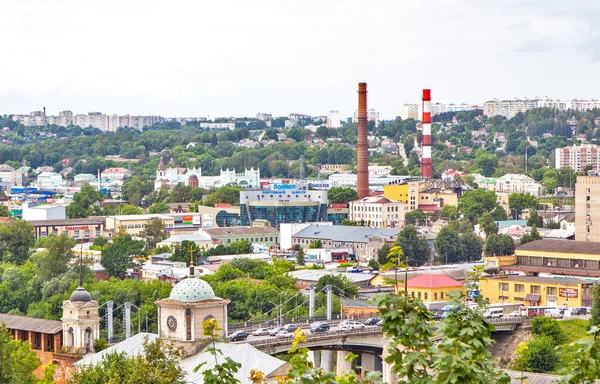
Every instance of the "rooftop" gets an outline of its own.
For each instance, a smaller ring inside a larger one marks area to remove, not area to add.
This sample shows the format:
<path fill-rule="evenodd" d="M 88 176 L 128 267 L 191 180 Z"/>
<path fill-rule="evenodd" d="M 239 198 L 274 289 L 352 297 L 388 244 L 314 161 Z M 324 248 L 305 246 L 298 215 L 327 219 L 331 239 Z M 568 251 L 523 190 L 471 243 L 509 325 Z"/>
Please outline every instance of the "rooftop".
<path fill-rule="evenodd" d="M 280 231 L 270 226 L 239 226 L 235 227 L 213 228 L 205 228 L 201 230 L 211 236 L 234 236 L 257 235 L 278 235 Z"/>
<path fill-rule="evenodd" d="M 369 238 L 377 236 L 396 237 L 401 230 L 397 228 L 377 228 L 346 226 L 336 226 L 313 224 L 297 233 L 292 237 L 299 238 L 304 238 L 336 241 L 341 242 L 358 242 L 367 243 Z"/>
<path fill-rule="evenodd" d="M 293 271 L 288 273 L 288 275 L 295 278 L 299 281 L 310 282 L 316 282 L 322 277 L 326 275 L 339 275 L 346 276 L 350 280 L 355 283 L 362 283 L 367 282 L 374 278 L 378 274 L 364 273 L 350 273 L 338 272 L 329 270 L 317 269 L 305 269 Z"/>
<path fill-rule="evenodd" d="M 28 222 L 34 226 L 67 226 L 90 225 L 97 225 L 104 224 L 104 218 L 95 217 L 97 218 L 68 219 L 58 220 L 36 220 L 30 221 Z"/>
<path fill-rule="evenodd" d="M 460 282 L 452 278 L 442 274 L 427 274 L 429 275 L 424 275 L 408 280 L 407 286 L 411 288 L 436 288 L 457 287 L 461 287 L 462 285 Z"/>
<path fill-rule="evenodd" d="M 486 279 L 494 279 L 500 281 L 515 281 L 539 283 L 548 284 L 553 284 L 567 286 L 576 286 L 580 284 L 591 284 L 592 281 L 584 279 L 571 278 L 565 277 L 549 277 L 535 276 L 513 275 L 504 275 L 500 278 L 496 277 L 486 277 Z"/>
<path fill-rule="evenodd" d="M 30 317 L 4 314 L 0 314 L 0 323 L 4 323 L 8 329 L 16 329 L 26 331 L 30 331 L 51 334 L 62 332 L 62 321 L 39 319 Z"/>
<path fill-rule="evenodd" d="M 600 255 L 600 243 L 598 242 L 575 241 L 571 240 L 537 240 L 521 246 L 516 249 L 515 253 L 523 254 L 527 251 L 538 251 L 543 252 L 564 253 L 583 254 Z"/>

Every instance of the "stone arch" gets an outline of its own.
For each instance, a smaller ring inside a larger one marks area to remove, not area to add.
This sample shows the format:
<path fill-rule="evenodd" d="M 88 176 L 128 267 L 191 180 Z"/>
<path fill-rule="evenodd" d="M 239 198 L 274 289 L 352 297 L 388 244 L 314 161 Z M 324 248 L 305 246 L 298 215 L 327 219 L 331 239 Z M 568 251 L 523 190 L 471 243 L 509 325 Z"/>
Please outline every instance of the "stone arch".
<path fill-rule="evenodd" d="M 94 344 L 93 336 L 93 332 L 91 328 L 87 327 L 84 332 L 84 347 L 86 351 L 93 351 L 93 342 Z"/>

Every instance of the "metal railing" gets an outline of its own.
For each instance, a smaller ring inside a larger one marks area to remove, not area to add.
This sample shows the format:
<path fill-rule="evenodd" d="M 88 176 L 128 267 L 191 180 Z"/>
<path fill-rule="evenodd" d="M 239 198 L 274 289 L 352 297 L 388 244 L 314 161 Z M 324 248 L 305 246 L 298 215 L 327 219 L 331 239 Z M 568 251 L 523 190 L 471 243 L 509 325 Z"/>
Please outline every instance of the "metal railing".
<path fill-rule="evenodd" d="M 380 334 L 383 332 L 380 327 L 354 329 L 345 331 L 339 330 L 331 330 L 326 332 L 314 333 L 315 334 L 306 333 L 306 342 L 313 342 L 317 341 L 335 339 L 348 336 Z M 288 338 L 270 337 L 264 339 L 245 341 L 244 342 L 256 347 L 262 347 L 284 345 L 288 345 L 292 343 L 294 337 Z"/>

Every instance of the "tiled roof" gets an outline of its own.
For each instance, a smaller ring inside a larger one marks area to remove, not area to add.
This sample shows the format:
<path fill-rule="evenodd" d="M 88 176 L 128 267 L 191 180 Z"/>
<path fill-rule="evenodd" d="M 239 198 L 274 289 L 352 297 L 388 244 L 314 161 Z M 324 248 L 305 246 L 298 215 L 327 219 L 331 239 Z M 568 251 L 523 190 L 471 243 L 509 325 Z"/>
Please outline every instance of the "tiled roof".
<path fill-rule="evenodd" d="M 408 280 L 407 285 L 408 287 L 417 288 L 438 288 L 455 287 L 459 287 L 463 285 L 460 282 L 445 275 L 437 274 L 433 275 L 424 275 Z"/>
<path fill-rule="evenodd" d="M 523 245 L 517 248 L 516 252 L 523 253 L 523 251 L 537 251 L 559 253 L 590 254 L 595 255 L 600 255 L 600 243 L 598 242 L 575 241 L 571 240 L 538 240 Z"/>
<path fill-rule="evenodd" d="M 0 314 L 0 323 L 4 323 L 7 328 L 26 331 L 31 331 L 50 334 L 55 334 L 62 331 L 62 325 L 61 321 L 40 319 L 36 318 L 4 314 Z"/>

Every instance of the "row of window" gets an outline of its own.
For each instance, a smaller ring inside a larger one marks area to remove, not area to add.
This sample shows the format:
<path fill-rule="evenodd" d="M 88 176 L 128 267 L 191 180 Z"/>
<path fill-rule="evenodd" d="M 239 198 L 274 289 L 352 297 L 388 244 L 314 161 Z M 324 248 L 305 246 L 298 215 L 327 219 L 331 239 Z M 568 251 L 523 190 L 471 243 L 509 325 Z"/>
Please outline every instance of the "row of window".
<path fill-rule="evenodd" d="M 579 268 L 592 269 L 596 270 L 600 269 L 600 262 L 596 260 L 573 259 L 555 258 L 544 257 L 524 256 L 517 256 L 517 263 L 520 265 L 543 266 L 566 268 Z"/>
<path fill-rule="evenodd" d="M 516 283 L 512 285 L 514 285 L 514 293 L 525 293 L 525 285 Z M 509 283 L 499 282 L 499 290 L 502 292 L 510 292 Z M 537 294 L 541 294 L 541 287 L 537 285 L 530 285 L 529 293 Z M 557 289 L 556 287 L 547 287 L 545 292 L 549 295 L 556 295 Z"/>
<path fill-rule="evenodd" d="M 439 293 L 435 292 L 433 294 L 433 301 L 438 300 L 438 294 Z M 423 300 L 428 300 L 428 292 L 424 292 L 423 295 Z M 422 299 L 421 292 L 417 292 L 416 298 L 417 297 L 419 298 L 417 299 Z M 444 300 L 444 292 L 440 292 L 440 300 Z M 415 296 L 415 291 L 411 292 L 411 296 L 414 298 Z"/>
<path fill-rule="evenodd" d="M 274 237 L 272 236 L 270 237 L 252 237 L 239 239 L 233 240 L 234 241 L 244 240 L 248 241 L 252 243 L 265 242 L 271 242 L 275 241 L 276 244 L 278 241 L 278 237 Z M 231 243 L 233 239 L 227 239 L 227 244 Z"/>

